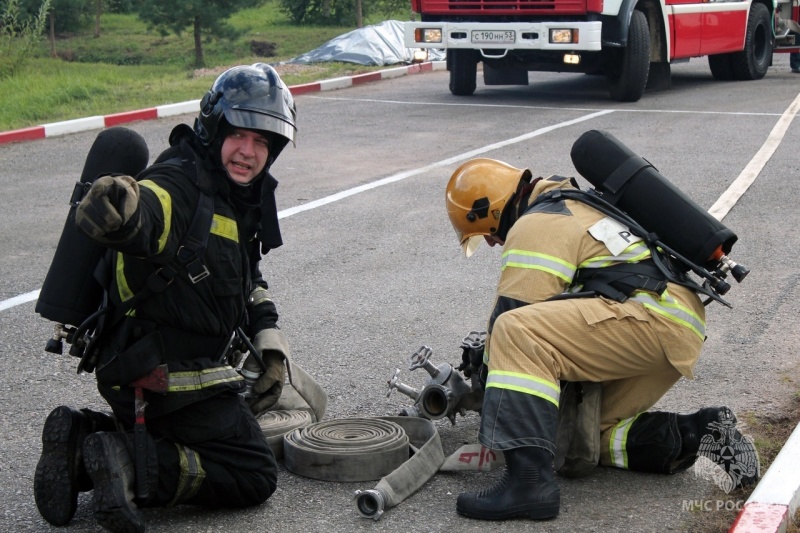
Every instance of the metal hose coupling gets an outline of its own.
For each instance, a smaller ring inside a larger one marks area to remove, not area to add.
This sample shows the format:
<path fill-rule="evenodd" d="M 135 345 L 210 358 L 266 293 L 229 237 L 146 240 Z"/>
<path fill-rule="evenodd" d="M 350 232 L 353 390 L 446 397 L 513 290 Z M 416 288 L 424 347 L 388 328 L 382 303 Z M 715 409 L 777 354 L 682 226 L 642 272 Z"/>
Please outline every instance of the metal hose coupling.
<path fill-rule="evenodd" d="M 394 374 L 388 382 L 387 398 L 395 389 L 414 400 L 414 405 L 403 409 L 399 412 L 399 416 L 409 416 L 422 417 L 431 420 L 438 420 L 446 417 L 455 425 L 456 414 L 465 415 L 467 409 L 478 410 L 482 407 L 483 390 L 467 382 L 461 374 L 450 364 L 444 363 L 437 366 L 431 361 L 432 349 L 427 346 L 423 346 L 411 356 L 410 371 L 420 368 L 425 370 L 430 376 L 422 390 L 418 390 L 399 381 L 400 370 L 396 369 Z M 461 344 L 478 337 L 476 332 L 472 332 Z M 475 347 L 470 343 L 469 348 Z"/>
<path fill-rule="evenodd" d="M 378 521 L 384 513 L 386 499 L 380 491 L 372 489 L 366 490 L 355 490 L 353 497 L 358 511 L 361 516 L 365 518 L 369 518 Z"/>
<path fill-rule="evenodd" d="M 452 414 L 456 401 L 453 390 L 440 384 L 430 384 L 425 387 L 420 394 L 416 405 L 419 409 L 420 415 L 431 420 L 437 420 Z"/>

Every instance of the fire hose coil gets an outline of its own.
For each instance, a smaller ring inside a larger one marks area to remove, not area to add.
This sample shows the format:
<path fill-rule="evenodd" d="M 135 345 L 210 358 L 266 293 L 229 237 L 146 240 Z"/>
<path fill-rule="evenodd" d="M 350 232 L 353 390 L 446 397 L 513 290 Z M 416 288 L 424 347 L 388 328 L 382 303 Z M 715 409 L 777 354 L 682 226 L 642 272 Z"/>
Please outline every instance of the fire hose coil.
<path fill-rule="evenodd" d="M 308 411 L 294 410 L 276 410 L 265 412 L 257 419 L 263 433 L 276 459 L 282 459 L 284 448 L 283 440 L 285 434 L 299 428 L 313 424 L 312 416 Z"/>
<path fill-rule="evenodd" d="M 355 491 L 354 498 L 357 510 L 362 517 L 378 520 L 387 509 L 396 505 L 415 492 L 437 472 L 445 460 L 438 432 L 432 421 L 420 417 L 392 417 L 339 419 L 318 423 L 287 433 L 284 438 L 284 464 L 290 472 L 314 479 L 342 482 L 380 480 L 374 489 Z"/>
<path fill-rule="evenodd" d="M 319 422 L 287 433 L 284 437 L 284 462 L 287 469 L 294 474 L 318 480 L 344 482 L 377 480 L 390 473 L 409 459 L 409 439 L 402 427 L 391 421 L 375 418 L 352 418 Z"/>

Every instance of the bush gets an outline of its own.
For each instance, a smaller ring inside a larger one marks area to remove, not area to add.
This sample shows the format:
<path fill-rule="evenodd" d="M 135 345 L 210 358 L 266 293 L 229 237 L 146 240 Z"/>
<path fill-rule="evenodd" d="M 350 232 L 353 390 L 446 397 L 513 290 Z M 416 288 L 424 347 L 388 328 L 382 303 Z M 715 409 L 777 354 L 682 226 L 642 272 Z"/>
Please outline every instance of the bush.
<path fill-rule="evenodd" d="M 16 71 L 23 66 L 36 46 L 45 26 L 46 15 L 50 5 L 50 0 L 44 0 L 35 16 L 31 17 L 25 17 L 20 14 L 20 8 L 18 0 L 7 0 L 3 11 L 0 15 L 0 79 L 13 76 Z"/>

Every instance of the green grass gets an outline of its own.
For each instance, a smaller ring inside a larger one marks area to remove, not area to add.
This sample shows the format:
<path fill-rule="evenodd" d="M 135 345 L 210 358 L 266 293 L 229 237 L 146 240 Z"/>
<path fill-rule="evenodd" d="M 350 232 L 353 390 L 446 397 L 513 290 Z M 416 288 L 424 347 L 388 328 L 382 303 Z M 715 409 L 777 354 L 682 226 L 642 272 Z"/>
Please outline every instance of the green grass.
<path fill-rule="evenodd" d="M 11 78 L 0 79 L 0 91 L 4 96 L 0 112 L 0 132 L 88 116 L 101 115 L 199 99 L 222 69 L 228 66 L 258 62 L 278 63 L 312 50 L 339 35 L 352 31 L 355 27 L 299 26 L 291 25 L 278 7 L 277 0 L 268 0 L 262 7 L 240 11 L 230 19 L 231 25 L 244 33 L 234 41 L 204 41 L 205 69 L 195 70 L 193 37 L 191 33 L 163 36 L 149 29 L 134 15 L 105 14 L 101 19 L 101 36 L 95 39 L 92 26 L 78 34 L 58 37 L 56 41 L 57 58 L 50 58 L 50 43 L 43 39 L 35 56 Z M 287 86 L 360 73 L 386 67 L 369 67 L 348 63 L 328 62 L 288 72 L 282 76 Z M 274 43 L 276 52 L 270 57 L 258 57 L 249 50 L 251 41 Z M 382 14 L 364 22 L 370 24 L 389 19 L 399 19 L 399 14 Z"/>

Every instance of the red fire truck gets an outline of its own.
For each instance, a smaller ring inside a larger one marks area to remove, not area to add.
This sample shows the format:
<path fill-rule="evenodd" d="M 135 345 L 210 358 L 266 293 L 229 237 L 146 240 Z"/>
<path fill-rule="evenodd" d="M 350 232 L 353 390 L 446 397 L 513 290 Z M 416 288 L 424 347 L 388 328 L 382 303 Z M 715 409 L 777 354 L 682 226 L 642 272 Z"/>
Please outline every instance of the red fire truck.
<path fill-rule="evenodd" d="M 754 80 L 763 78 L 772 62 L 773 52 L 800 52 L 800 27 L 798 23 L 798 0 L 411 0 L 412 10 L 420 15 L 419 21 L 405 23 L 404 36 L 406 47 L 445 49 L 450 90 L 455 95 L 472 95 L 476 88 L 477 65 L 482 62 L 485 85 L 528 85 L 528 71 L 572 72 L 605 75 L 612 98 L 619 101 L 638 101 L 647 87 L 657 89 L 670 87 L 670 64 L 707 55 L 712 76 L 719 80 Z"/>

